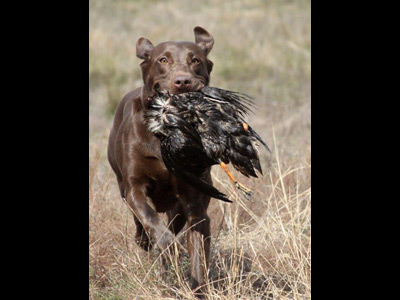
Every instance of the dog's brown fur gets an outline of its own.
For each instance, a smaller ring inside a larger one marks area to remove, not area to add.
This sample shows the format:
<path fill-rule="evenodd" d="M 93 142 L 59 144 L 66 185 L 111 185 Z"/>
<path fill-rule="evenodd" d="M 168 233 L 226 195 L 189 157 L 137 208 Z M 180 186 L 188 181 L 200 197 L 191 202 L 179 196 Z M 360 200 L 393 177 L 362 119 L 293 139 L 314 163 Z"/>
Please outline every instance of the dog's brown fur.
<path fill-rule="evenodd" d="M 136 241 L 144 249 L 148 251 L 154 243 L 164 252 L 175 239 L 175 235 L 188 223 L 189 228 L 187 241 L 190 260 L 191 286 L 194 289 L 204 284 L 208 264 L 210 241 L 210 220 L 207 213 L 210 198 L 178 180 L 168 172 L 161 157 L 159 140 L 150 133 L 144 123 L 143 115 L 146 108 L 146 103 L 155 92 L 156 87 L 167 90 L 174 94 L 199 90 L 209 83 L 209 77 L 213 64 L 207 57 L 214 44 L 214 38 L 204 29 L 197 26 L 194 30 L 196 43 L 188 42 L 165 42 L 154 47 L 150 41 L 144 38 L 139 38 L 136 45 L 137 56 L 144 60 L 141 64 L 144 86 L 133 91 L 124 96 L 116 111 L 113 126 L 109 137 L 108 156 L 110 164 L 116 175 L 121 195 L 126 201 L 133 212 L 136 226 Z M 170 224 L 168 228 L 162 221 L 158 213 L 166 212 Z M 208 183 L 212 183 L 209 169 L 202 176 Z M 202 249 L 207 260 L 203 262 Z M 165 272 L 166 265 L 164 259 L 163 268 Z"/>

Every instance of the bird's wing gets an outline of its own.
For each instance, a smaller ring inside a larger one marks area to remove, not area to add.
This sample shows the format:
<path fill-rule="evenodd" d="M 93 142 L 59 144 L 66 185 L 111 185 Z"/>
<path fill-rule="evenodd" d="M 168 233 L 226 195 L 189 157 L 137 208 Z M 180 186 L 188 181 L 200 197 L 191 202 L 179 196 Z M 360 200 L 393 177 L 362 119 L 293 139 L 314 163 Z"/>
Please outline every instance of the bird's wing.
<path fill-rule="evenodd" d="M 241 115 L 248 115 L 255 108 L 251 97 L 245 94 L 240 93 L 221 89 L 212 87 L 205 86 L 201 91 L 205 96 L 209 98 L 209 100 L 218 103 L 223 103 L 222 107 L 225 108 L 230 107 L 235 110 L 235 113 L 239 113 Z"/>
<path fill-rule="evenodd" d="M 191 140 L 185 137 L 183 133 L 176 130 L 174 133 L 165 138 L 161 144 L 161 153 L 164 163 L 169 171 L 179 179 L 183 181 L 197 190 L 211 197 L 227 202 L 232 202 L 226 196 L 211 185 L 205 182 L 200 176 L 207 168 L 211 166 L 206 156 L 203 151 L 202 145 L 194 140 Z"/>
<path fill-rule="evenodd" d="M 188 136 L 192 140 L 196 141 L 197 143 L 201 143 L 201 138 L 199 134 L 196 129 L 192 126 L 184 119 L 180 116 L 175 114 L 168 114 L 166 117 L 168 121 L 168 126 L 169 128 L 175 130 L 173 131 L 179 132 L 179 131 Z"/>
<path fill-rule="evenodd" d="M 224 110 L 230 109 L 234 111 L 224 111 L 231 116 L 235 116 L 235 111 L 236 109 L 242 118 L 244 115 L 248 115 L 249 112 L 252 112 L 252 108 L 255 109 L 254 104 L 251 97 L 245 94 L 234 92 L 213 87 L 206 86 L 200 91 L 206 96 L 217 101 L 224 101 L 231 105 L 221 105 Z M 261 138 L 253 129 L 249 127 L 249 130 L 264 147 L 270 152 L 271 151 L 264 141 Z"/>

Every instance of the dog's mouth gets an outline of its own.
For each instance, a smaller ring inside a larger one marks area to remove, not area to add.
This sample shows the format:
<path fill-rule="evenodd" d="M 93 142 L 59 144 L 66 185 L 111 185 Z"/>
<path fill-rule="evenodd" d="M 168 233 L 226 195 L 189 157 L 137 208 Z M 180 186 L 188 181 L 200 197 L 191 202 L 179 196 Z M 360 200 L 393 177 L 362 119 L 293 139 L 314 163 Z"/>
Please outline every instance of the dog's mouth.
<path fill-rule="evenodd" d="M 152 107 L 153 105 L 154 99 L 159 96 L 162 98 L 163 97 L 169 97 L 173 95 L 177 95 L 187 93 L 194 92 L 198 92 L 202 90 L 206 85 L 202 82 L 199 81 L 199 82 L 190 88 L 186 89 L 178 89 L 166 87 L 162 86 L 158 81 L 154 84 L 151 92 L 146 99 L 145 107 L 148 109 Z"/>
<path fill-rule="evenodd" d="M 178 89 L 174 87 L 164 86 L 161 85 L 161 83 L 157 82 L 153 85 L 152 92 L 153 90 L 153 96 L 156 94 L 163 92 L 167 92 L 170 94 L 175 95 L 192 92 L 198 92 L 205 87 L 205 84 L 199 81 L 195 84 L 189 88 L 183 89 Z"/>

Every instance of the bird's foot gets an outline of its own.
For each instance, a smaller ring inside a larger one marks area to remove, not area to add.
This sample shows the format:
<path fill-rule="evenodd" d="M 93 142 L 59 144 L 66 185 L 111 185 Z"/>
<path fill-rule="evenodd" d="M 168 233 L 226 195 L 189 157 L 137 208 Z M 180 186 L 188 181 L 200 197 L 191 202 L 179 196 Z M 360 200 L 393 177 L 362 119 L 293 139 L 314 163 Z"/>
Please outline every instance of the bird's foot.
<path fill-rule="evenodd" d="M 253 191 L 242 184 L 236 181 L 235 184 L 236 188 L 241 191 L 247 200 L 249 200 L 251 198 Z"/>

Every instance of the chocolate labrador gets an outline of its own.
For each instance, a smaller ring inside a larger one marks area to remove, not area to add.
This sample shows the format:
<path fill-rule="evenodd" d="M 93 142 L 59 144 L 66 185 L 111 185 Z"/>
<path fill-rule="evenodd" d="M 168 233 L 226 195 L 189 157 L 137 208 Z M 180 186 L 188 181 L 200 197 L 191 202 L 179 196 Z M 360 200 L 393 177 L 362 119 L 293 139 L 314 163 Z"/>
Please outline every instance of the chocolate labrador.
<path fill-rule="evenodd" d="M 111 166 L 116 175 L 121 195 L 132 210 L 136 229 L 136 241 L 146 252 L 154 245 L 158 247 L 165 252 L 176 239 L 175 237 L 187 223 L 189 228 L 187 232 L 187 248 L 190 259 L 190 277 L 192 289 L 200 289 L 204 284 L 208 266 L 210 242 L 210 219 L 206 212 L 211 198 L 195 190 L 169 173 L 166 168 L 161 157 L 159 140 L 146 128 L 143 115 L 146 108 L 146 101 L 151 101 L 151 97 L 157 88 L 175 94 L 186 92 L 197 91 L 209 84 L 210 76 L 213 64 L 207 57 L 213 46 L 214 40 L 213 36 L 201 27 L 194 27 L 195 42 L 164 42 L 155 46 L 146 38 L 140 37 L 136 44 L 136 54 L 138 58 L 142 59 L 141 68 L 144 85 L 123 97 L 116 111 L 113 126 L 110 133 L 108 149 L 108 158 Z M 202 176 L 205 181 L 212 184 L 209 168 Z M 167 212 L 169 224 L 164 223 L 158 213 Z M 164 272 L 166 267 L 164 257 L 162 265 Z"/>

